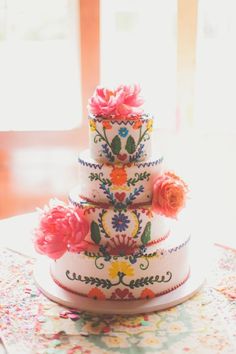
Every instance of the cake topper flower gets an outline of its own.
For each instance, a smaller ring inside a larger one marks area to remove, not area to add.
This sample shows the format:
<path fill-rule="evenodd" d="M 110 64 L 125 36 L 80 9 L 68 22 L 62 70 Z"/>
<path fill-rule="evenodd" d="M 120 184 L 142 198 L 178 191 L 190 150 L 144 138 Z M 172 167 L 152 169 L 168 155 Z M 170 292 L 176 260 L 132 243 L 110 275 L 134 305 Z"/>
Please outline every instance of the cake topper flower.
<path fill-rule="evenodd" d="M 88 104 L 88 108 L 89 112 L 96 116 L 100 116 L 104 118 L 123 119 L 133 117 L 140 116 L 143 112 L 140 107 L 144 102 L 140 95 L 140 86 L 136 84 L 132 86 L 130 85 L 122 85 L 118 86 L 115 90 L 111 90 L 101 87 L 97 87 L 93 95 L 89 100 Z"/>
<path fill-rule="evenodd" d="M 179 212 L 185 205 L 186 199 L 186 195 L 188 191 L 187 184 L 186 186 L 185 182 L 173 173 L 169 172 L 165 172 L 165 173 L 161 175 L 154 181 L 153 188 L 153 192 L 152 207 L 153 211 L 159 214 L 169 217 L 175 218 Z"/>
<path fill-rule="evenodd" d="M 85 250 L 87 247 L 87 242 L 84 240 L 89 230 L 88 222 L 84 219 L 82 211 L 72 205 L 69 205 L 54 199 L 50 201 L 49 206 L 45 206 L 43 210 L 40 210 L 40 219 L 38 228 L 34 231 L 34 245 L 37 252 L 46 255 L 54 260 L 60 258 L 67 250 L 73 252 L 79 252 Z"/>

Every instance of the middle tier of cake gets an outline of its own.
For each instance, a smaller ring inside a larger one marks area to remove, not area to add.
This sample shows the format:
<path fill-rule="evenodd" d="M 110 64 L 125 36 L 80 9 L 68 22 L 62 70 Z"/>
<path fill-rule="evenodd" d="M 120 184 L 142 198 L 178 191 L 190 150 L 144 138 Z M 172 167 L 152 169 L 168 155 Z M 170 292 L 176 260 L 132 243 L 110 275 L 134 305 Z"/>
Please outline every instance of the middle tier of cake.
<path fill-rule="evenodd" d="M 90 153 L 89 150 L 84 150 L 80 155 L 78 161 L 80 166 L 79 170 L 80 186 L 81 196 L 89 201 L 99 203 L 107 203 L 121 209 L 132 204 L 145 203 L 150 203 L 152 199 L 153 180 L 161 174 L 163 169 L 163 157 L 159 155 L 155 154 L 147 161 L 124 164 L 107 164 L 98 162 L 90 157 Z"/>
<path fill-rule="evenodd" d="M 169 236 L 169 223 L 166 217 L 153 213 L 151 209 L 151 205 L 134 205 L 124 210 L 116 209 L 112 206 L 92 203 L 86 201 L 78 196 L 80 194 L 78 190 L 75 189 L 70 193 L 69 198 L 71 202 L 79 208 L 83 210 L 84 217 L 88 222 L 90 226 L 90 231 L 86 237 L 86 241 L 92 245 L 96 245 L 98 249 L 103 248 L 104 252 L 114 255 L 128 255 L 137 252 L 148 246 L 158 244 Z"/>

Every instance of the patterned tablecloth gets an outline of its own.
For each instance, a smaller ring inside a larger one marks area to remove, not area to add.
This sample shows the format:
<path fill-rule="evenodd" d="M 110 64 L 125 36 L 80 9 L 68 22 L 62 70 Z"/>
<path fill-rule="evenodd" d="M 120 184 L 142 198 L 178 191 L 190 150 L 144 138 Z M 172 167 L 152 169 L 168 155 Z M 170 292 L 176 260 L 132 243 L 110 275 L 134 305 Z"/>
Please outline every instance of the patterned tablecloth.
<path fill-rule="evenodd" d="M 236 251 L 214 246 L 212 252 L 214 252 L 214 260 L 205 285 L 199 293 L 185 303 L 171 309 L 146 315 L 126 316 L 99 316 L 64 308 L 52 302 L 43 296 L 35 287 L 32 274 L 35 261 L 5 248 L 0 249 L 1 284 L 0 289 L 0 337 L 7 353 L 18 354 L 38 354 L 42 353 L 71 354 L 96 354 L 115 353 L 119 354 L 144 353 L 148 354 L 155 353 L 167 354 L 184 353 L 236 353 Z"/>

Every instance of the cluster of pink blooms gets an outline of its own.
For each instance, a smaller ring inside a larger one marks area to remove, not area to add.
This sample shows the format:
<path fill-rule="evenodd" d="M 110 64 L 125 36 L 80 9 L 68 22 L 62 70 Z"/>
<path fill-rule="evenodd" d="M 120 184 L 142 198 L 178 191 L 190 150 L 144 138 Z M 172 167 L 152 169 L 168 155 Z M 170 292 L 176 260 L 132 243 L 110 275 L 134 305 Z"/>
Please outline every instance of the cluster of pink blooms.
<path fill-rule="evenodd" d="M 84 218 L 81 210 L 72 205 L 68 205 L 62 202 L 55 200 L 50 200 L 49 206 L 45 206 L 41 212 L 39 224 L 38 228 L 34 231 L 34 245 L 37 252 L 46 255 L 54 260 L 63 256 L 66 251 L 76 252 L 80 252 L 87 249 L 88 243 L 84 240 L 89 231 L 89 224 Z"/>
<path fill-rule="evenodd" d="M 169 217 L 175 218 L 179 212 L 185 205 L 186 199 L 186 195 L 188 190 L 186 183 L 173 173 L 169 172 L 166 172 L 162 175 L 158 176 L 158 178 L 154 181 L 153 190 L 152 208 L 154 212 Z"/>
<path fill-rule="evenodd" d="M 117 89 L 113 90 L 114 91 L 101 87 L 97 87 L 93 95 L 89 100 L 88 108 L 89 112 L 96 116 L 101 116 L 104 118 L 125 119 L 134 116 L 140 116 L 143 112 L 140 107 L 144 102 L 140 95 L 140 85 L 129 86 L 131 85 L 120 85 Z"/>

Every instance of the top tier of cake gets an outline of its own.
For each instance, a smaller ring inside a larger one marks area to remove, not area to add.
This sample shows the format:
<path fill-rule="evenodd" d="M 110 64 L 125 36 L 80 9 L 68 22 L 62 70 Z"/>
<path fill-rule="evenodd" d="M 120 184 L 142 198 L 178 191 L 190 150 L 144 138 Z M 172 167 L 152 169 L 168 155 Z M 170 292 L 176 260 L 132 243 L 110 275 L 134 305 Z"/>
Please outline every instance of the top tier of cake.
<path fill-rule="evenodd" d="M 112 164 L 119 163 L 124 164 L 143 161 L 149 159 L 151 152 L 151 135 L 153 128 L 153 118 L 147 114 L 144 114 L 140 107 L 144 103 L 140 96 L 140 90 L 139 86 L 135 85 L 133 87 L 129 86 L 121 85 L 116 90 L 112 91 L 102 88 L 97 88 L 89 101 L 89 119 L 90 133 L 89 137 L 90 153 L 92 158 L 99 162 Z"/>
<path fill-rule="evenodd" d="M 91 157 L 100 162 L 113 164 L 114 163 L 130 163 L 143 161 L 149 159 L 151 152 L 151 136 L 153 121 L 153 119 L 147 115 L 143 115 L 135 119 L 118 120 L 112 119 L 104 119 L 101 117 L 89 116 L 90 133 L 89 137 Z"/>

